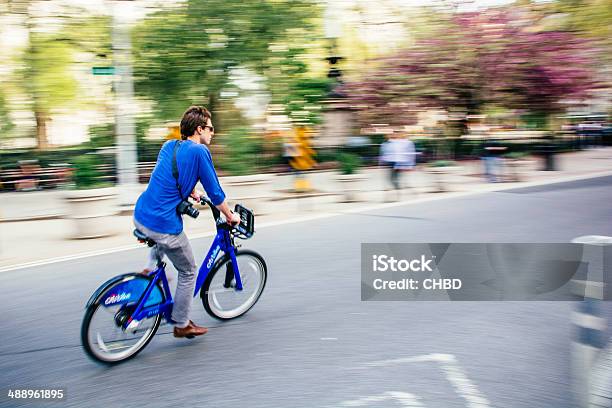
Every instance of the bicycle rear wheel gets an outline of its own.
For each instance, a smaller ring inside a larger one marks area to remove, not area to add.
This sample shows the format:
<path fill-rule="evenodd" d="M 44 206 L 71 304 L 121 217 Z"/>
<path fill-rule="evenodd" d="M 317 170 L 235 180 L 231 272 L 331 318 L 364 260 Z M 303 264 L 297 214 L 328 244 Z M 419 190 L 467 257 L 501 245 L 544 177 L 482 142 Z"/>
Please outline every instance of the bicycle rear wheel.
<path fill-rule="evenodd" d="M 267 268 L 263 257 L 253 251 L 243 250 L 235 252 L 243 289 L 236 290 L 232 263 L 229 256 L 225 255 L 213 268 L 207 277 L 200 293 L 204 308 L 209 315 L 220 320 L 229 320 L 242 316 L 252 308 L 261 296 L 267 280 Z"/>
<path fill-rule="evenodd" d="M 115 364 L 133 358 L 150 342 L 159 327 L 162 316 L 158 314 L 134 323 L 125 330 L 121 327 L 128 320 L 135 309 L 138 301 L 146 289 L 152 278 L 135 273 L 121 276 L 100 290 L 96 298 L 90 302 L 83 319 L 81 330 L 81 339 L 84 349 L 88 356 L 99 362 L 107 364 Z M 150 306 L 163 303 L 166 299 L 163 291 L 158 284 L 152 291 L 145 305 Z"/>

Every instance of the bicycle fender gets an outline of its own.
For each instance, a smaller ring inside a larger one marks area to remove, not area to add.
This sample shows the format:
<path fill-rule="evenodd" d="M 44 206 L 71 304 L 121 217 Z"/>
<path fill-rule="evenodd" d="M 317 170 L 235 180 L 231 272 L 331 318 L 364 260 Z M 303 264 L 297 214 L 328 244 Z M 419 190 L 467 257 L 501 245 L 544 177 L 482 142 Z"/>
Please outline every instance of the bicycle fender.
<path fill-rule="evenodd" d="M 93 304 L 100 300 L 100 299 L 111 286 L 122 281 L 126 281 L 134 279 L 134 278 L 143 275 L 136 273 L 129 273 L 125 274 L 119 275 L 108 280 L 99 287 L 91 296 L 86 304 L 85 308 L 87 308 Z"/>

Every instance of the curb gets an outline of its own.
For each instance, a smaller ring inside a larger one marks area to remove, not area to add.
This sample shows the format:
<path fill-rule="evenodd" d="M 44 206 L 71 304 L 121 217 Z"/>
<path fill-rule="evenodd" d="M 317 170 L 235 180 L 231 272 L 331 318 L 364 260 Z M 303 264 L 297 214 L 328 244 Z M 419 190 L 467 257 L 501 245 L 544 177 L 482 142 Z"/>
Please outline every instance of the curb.
<path fill-rule="evenodd" d="M 289 217 L 284 220 L 261 223 L 258 228 L 262 228 L 295 223 L 337 216 L 339 214 L 348 214 L 407 205 L 417 204 L 425 202 L 456 198 L 526 187 L 555 184 L 574 181 L 608 176 L 612 175 L 612 171 L 607 171 L 589 175 L 575 176 L 560 179 L 535 182 L 528 182 L 514 183 L 501 187 L 495 184 L 485 189 L 474 190 L 458 192 L 451 192 L 436 194 L 430 194 L 426 197 L 403 201 L 387 203 L 372 203 L 364 202 L 359 207 L 346 209 L 341 211 L 336 210 L 324 210 L 317 214 L 312 214 L 300 217 Z M 0 273 L 37 266 L 66 261 L 133 249 L 139 248 L 138 244 L 127 246 L 79 253 L 72 255 L 33 261 L 21 262 L 0 266 Z M 213 232 L 207 233 L 194 234 L 190 239 L 196 239 L 208 236 L 213 236 Z"/>
<path fill-rule="evenodd" d="M 65 216 L 65 214 L 55 213 L 57 214 L 49 214 L 35 215 L 26 217 L 4 218 L 0 218 L 0 223 L 24 222 L 27 221 L 41 221 L 59 219 L 63 219 Z"/>
<path fill-rule="evenodd" d="M 443 193 L 447 194 L 459 193 L 464 194 L 474 194 L 537 186 L 555 184 L 586 179 L 610 176 L 612 175 L 612 170 L 608 170 L 586 174 L 570 176 L 558 177 L 545 180 L 521 182 L 516 182 L 489 184 L 483 184 L 476 189 L 463 191 L 449 191 Z M 342 195 L 344 192 L 335 192 L 318 191 L 309 193 L 289 193 L 279 196 L 270 196 L 269 201 L 274 202 L 295 199 L 323 197 L 338 195 Z M 4 223 L 49 220 L 66 218 L 66 214 L 56 213 L 52 214 L 44 214 L 26 217 L 4 218 L 0 218 L 0 223 Z M 120 211 L 119 215 L 125 216 L 133 214 L 133 208 Z M 440 193 L 425 193 L 428 195 L 433 195 L 438 198 L 446 198 L 446 196 L 441 196 Z M 407 204 L 417 202 L 414 200 L 398 203 L 402 204 Z M 424 201 L 435 198 L 431 197 L 426 197 L 418 201 Z M 387 190 L 378 190 L 382 192 Z"/>

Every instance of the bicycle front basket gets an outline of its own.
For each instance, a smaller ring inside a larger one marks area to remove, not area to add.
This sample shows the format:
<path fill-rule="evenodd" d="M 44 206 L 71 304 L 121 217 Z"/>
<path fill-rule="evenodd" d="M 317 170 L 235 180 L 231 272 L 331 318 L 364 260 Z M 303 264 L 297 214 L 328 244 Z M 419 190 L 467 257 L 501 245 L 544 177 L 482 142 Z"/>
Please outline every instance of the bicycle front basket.
<path fill-rule="evenodd" d="M 239 204 L 236 204 L 234 211 L 235 213 L 239 214 L 241 220 L 239 224 L 234 228 L 232 232 L 235 237 L 242 239 L 247 239 L 252 237 L 254 233 L 254 216 L 252 211 L 246 208 Z"/>

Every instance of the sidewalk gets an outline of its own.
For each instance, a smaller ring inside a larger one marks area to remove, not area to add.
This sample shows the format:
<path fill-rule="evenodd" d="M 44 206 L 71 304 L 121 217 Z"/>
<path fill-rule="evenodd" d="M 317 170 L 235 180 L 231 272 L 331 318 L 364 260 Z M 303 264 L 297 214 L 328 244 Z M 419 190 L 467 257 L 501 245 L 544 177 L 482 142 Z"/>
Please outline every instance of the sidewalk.
<path fill-rule="evenodd" d="M 109 237 L 85 240 L 69 239 L 72 221 L 62 218 L 67 211 L 63 198 L 64 192 L 60 190 L 37 192 L 0 194 L 0 271 L 12 266 L 54 258 L 64 257 L 128 246 L 139 246 L 131 234 L 133 227 L 130 215 L 116 216 L 111 219 L 116 234 Z M 272 175 L 269 191 L 258 191 L 259 198 L 257 225 L 303 217 L 341 212 L 383 204 L 388 197 L 386 169 L 368 168 L 361 172 L 367 179 L 359 184 L 361 202 L 342 203 L 342 186 L 335 180 L 333 171 L 307 172 L 307 176 L 316 194 L 301 196 L 290 193 L 293 183 L 293 176 L 289 174 Z M 462 168 L 450 176 L 449 193 L 432 193 L 432 175 L 420 168 L 406 175 L 406 183 L 411 186 L 402 191 L 401 203 L 419 200 L 440 199 L 456 195 L 501 190 L 534 184 L 545 184 L 575 178 L 586 178 L 601 175 L 612 174 L 612 147 L 557 155 L 558 171 L 550 172 L 539 171 L 543 163 L 537 157 L 529 166 L 523 183 L 485 183 L 481 175 L 482 169 L 481 161 L 461 162 Z M 212 233 L 214 228 L 208 211 L 204 210 L 197 221 L 185 216 L 185 229 L 191 238 Z M 248 193 L 235 186 L 225 187 L 224 178 L 220 179 L 231 202 L 232 197 L 250 197 Z"/>

